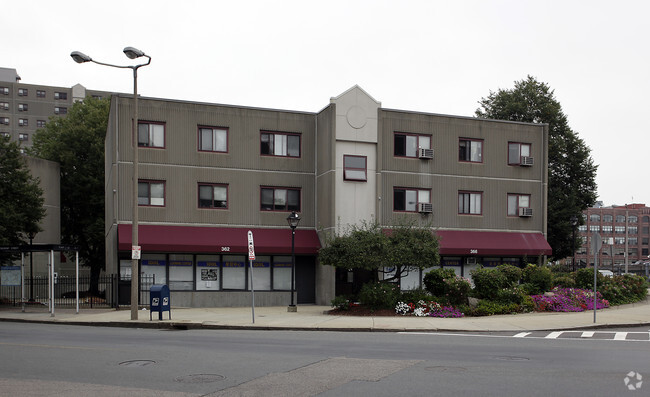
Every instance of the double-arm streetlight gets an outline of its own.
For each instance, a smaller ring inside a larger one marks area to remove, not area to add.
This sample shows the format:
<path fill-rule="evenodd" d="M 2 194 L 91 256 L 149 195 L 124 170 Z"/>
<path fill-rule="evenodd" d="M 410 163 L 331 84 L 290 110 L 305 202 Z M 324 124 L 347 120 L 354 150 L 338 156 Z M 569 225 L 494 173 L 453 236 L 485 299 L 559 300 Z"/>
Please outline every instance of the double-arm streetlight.
<path fill-rule="evenodd" d="M 132 69 L 133 73 L 134 101 L 134 107 L 132 125 L 133 167 L 133 208 L 132 231 L 132 250 L 139 246 L 138 231 L 138 130 L 138 105 L 137 82 L 137 72 L 140 67 L 151 64 L 151 57 L 147 55 L 143 52 L 133 47 L 126 47 L 122 50 L 129 59 L 134 59 L 144 57 L 148 59 L 146 63 L 135 65 L 115 65 L 96 61 L 81 52 L 75 51 L 70 54 L 74 61 L 78 63 L 92 62 L 101 65 L 118 68 L 127 69 Z M 131 320 L 138 320 L 139 289 L 139 276 L 138 261 L 132 253 L 131 301 Z"/>
<path fill-rule="evenodd" d="M 301 218 L 295 211 L 291 211 L 293 212 L 287 217 L 287 221 L 291 229 L 292 235 L 291 251 L 292 255 L 291 278 L 291 296 L 290 305 L 288 308 L 288 312 L 296 312 L 297 310 L 296 306 L 294 303 L 295 276 L 295 230 L 299 223 Z"/>

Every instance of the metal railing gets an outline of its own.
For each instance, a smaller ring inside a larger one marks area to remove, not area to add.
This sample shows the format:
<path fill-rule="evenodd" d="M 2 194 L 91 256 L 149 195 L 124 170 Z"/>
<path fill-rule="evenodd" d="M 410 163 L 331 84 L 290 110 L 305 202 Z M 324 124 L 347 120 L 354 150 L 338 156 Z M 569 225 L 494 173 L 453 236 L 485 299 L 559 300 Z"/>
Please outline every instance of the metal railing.
<path fill-rule="evenodd" d="M 130 280 L 121 280 L 117 274 L 99 276 L 97 294 L 88 293 L 91 281 L 89 276 L 79 276 L 79 306 L 85 308 L 104 308 L 124 306 L 130 305 Z M 54 283 L 54 305 L 60 307 L 76 307 L 76 280 L 74 276 L 57 276 Z M 49 297 L 48 277 L 37 277 L 32 278 L 25 278 L 25 303 L 40 304 L 47 305 Z M 0 303 L 17 306 L 22 304 L 20 286 L 0 286 Z M 151 287 L 155 282 L 155 275 L 143 275 L 139 278 L 140 284 L 139 305 L 149 305 L 149 292 Z"/>

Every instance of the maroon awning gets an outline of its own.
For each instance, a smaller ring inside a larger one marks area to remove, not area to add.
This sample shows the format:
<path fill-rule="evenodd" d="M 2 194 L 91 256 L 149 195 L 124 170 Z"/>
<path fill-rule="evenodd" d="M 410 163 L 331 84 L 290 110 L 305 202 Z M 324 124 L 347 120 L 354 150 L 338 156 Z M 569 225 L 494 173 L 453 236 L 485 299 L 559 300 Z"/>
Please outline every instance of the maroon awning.
<path fill-rule="evenodd" d="M 465 255 L 488 256 L 504 256 L 508 255 L 519 256 L 527 256 L 552 255 L 552 250 L 542 233 L 498 232 L 472 231 L 440 230 L 436 232 L 440 239 L 440 254 L 445 255 Z"/>
<path fill-rule="evenodd" d="M 256 254 L 291 254 L 291 231 L 290 227 L 273 229 L 251 228 L 226 228 L 158 225 L 139 225 L 138 232 L 139 242 L 143 252 L 221 253 L 227 253 L 248 254 L 248 239 L 247 234 L 249 230 L 253 232 L 255 250 Z M 296 229 L 295 240 L 295 254 L 316 254 L 321 247 L 317 232 L 313 230 L 304 230 Z M 119 224 L 118 229 L 118 250 L 131 251 L 131 224 Z"/>

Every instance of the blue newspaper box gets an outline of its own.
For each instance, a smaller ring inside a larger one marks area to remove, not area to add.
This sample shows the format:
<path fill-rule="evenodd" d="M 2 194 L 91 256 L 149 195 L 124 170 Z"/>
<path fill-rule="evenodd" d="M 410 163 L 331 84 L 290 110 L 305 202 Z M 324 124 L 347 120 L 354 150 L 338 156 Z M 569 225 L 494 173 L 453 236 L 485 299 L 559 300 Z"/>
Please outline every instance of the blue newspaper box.
<path fill-rule="evenodd" d="M 150 322 L 152 319 L 152 313 L 156 310 L 159 314 L 159 320 L 163 320 L 162 316 L 163 311 L 169 311 L 169 318 L 171 321 L 170 296 L 170 291 L 168 286 L 160 284 L 158 285 L 152 285 L 150 289 Z"/>

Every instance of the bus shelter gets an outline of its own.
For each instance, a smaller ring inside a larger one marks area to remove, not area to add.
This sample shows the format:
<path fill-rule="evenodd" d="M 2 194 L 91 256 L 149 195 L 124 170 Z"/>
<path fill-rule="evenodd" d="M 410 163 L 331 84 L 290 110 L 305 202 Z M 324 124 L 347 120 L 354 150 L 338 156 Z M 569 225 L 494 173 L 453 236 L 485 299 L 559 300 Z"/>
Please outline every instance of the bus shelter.
<path fill-rule="evenodd" d="M 79 311 L 79 250 L 78 246 L 72 245 L 50 244 L 29 244 L 31 245 L 9 246 L 0 246 L 0 254 L 4 253 L 9 254 L 21 254 L 21 266 L 10 266 L 5 271 L 3 268 L 3 279 L 20 281 L 22 311 L 25 312 L 25 253 L 42 252 L 48 252 L 48 308 L 53 318 L 55 315 L 55 287 L 55 269 L 54 252 L 75 252 L 75 267 L 76 315 Z"/>

